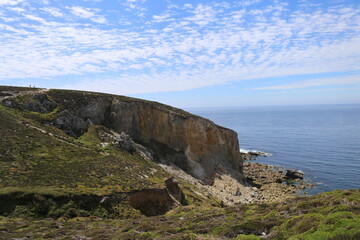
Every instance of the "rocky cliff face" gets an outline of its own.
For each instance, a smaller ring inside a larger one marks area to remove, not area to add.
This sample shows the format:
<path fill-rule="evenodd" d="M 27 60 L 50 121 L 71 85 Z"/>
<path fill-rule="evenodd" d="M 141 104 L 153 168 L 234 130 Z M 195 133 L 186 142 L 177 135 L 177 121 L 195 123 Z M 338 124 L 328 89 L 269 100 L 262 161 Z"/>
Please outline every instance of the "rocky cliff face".
<path fill-rule="evenodd" d="M 176 108 L 153 102 L 119 96 L 96 93 L 58 90 L 51 90 L 46 93 L 54 106 L 58 106 L 56 117 L 52 123 L 70 135 L 76 137 L 80 136 L 87 131 L 89 125 L 94 124 L 102 125 L 112 129 L 119 133 L 124 132 L 129 135 L 136 142 L 152 150 L 156 161 L 166 164 L 172 164 L 179 167 L 196 178 L 201 180 L 206 184 L 212 184 L 216 173 L 230 173 L 241 181 L 242 162 L 240 156 L 237 134 L 233 131 L 219 126 L 209 120 L 191 114 Z M 36 98 L 31 98 L 33 102 Z"/>
<path fill-rule="evenodd" d="M 206 183 L 212 183 L 215 172 L 224 168 L 233 169 L 240 171 L 242 166 L 239 157 L 239 146 L 236 133 L 230 130 L 218 126 L 206 119 L 169 110 L 155 104 L 144 103 L 140 102 L 125 102 L 120 99 L 114 98 L 108 112 L 110 116 L 107 119 L 106 125 L 119 132 L 126 132 L 136 141 L 141 143 L 153 149 L 157 156 L 159 161 L 163 163 L 170 163 L 176 165 L 197 178 L 202 180 Z"/>

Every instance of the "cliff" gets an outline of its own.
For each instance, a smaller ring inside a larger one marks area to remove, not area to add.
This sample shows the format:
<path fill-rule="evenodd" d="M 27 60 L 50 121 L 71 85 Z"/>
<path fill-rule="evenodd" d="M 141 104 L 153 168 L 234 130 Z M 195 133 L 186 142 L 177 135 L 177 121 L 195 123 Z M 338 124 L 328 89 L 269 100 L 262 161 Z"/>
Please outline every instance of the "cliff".
<path fill-rule="evenodd" d="M 207 184 L 213 184 L 215 173 L 229 171 L 241 182 L 242 163 L 239 152 L 238 138 L 236 132 L 219 126 L 207 119 L 199 117 L 178 109 L 158 103 L 120 96 L 96 93 L 59 90 L 51 90 L 44 93 L 42 98 L 37 94 L 31 97 L 32 105 L 27 100 L 22 107 L 33 111 L 37 109 L 42 112 L 46 112 L 46 106 L 60 106 L 53 123 L 57 127 L 74 137 L 79 137 L 87 131 L 89 126 L 93 124 L 105 126 L 119 133 L 124 132 L 129 135 L 134 141 L 143 145 L 152 150 L 156 161 L 166 164 L 172 164 L 179 167 L 196 178 Z M 49 103 L 48 98 L 52 99 L 52 104 Z M 44 107 L 39 105 L 46 103 Z"/>
<path fill-rule="evenodd" d="M 128 204 L 134 203 L 144 214 L 155 214 L 145 206 L 158 205 L 158 214 L 194 199 L 199 203 L 207 201 L 214 205 L 253 201 L 257 199 L 251 196 L 253 190 L 245 186 L 237 136 L 234 131 L 218 126 L 209 120 L 191 114 L 182 110 L 158 103 L 121 96 L 90 92 L 9 87 L 0 87 L 1 142 L 0 147 L 1 166 L 0 187 L 19 187 L 32 188 L 36 187 L 45 188 L 45 192 L 54 190 L 69 193 L 95 195 L 114 194 L 121 193 L 127 196 Z M 164 182 L 173 177 L 182 183 L 181 191 L 185 191 L 186 200 L 176 199 Z M 147 192 L 156 197 L 134 202 L 132 196 L 142 196 L 141 190 Z M 129 193 L 137 191 L 138 195 Z M 70 202 L 72 197 L 66 197 Z"/>

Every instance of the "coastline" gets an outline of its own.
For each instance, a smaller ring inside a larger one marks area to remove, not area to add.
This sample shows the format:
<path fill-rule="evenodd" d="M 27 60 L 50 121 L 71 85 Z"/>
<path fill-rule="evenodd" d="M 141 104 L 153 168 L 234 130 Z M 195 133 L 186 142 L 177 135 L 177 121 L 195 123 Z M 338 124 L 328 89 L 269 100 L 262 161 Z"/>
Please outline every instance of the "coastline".
<path fill-rule="evenodd" d="M 258 156 L 269 156 L 272 154 L 265 153 L 266 155 L 261 154 L 257 155 L 249 153 L 245 153 L 241 153 L 244 162 L 243 165 L 243 172 L 245 177 L 252 186 L 257 188 L 256 200 L 259 202 L 279 202 L 284 201 L 287 199 L 303 195 L 307 195 L 306 190 L 314 187 L 314 184 L 308 181 L 308 179 L 304 179 L 302 172 L 295 170 L 288 169 L 284 169 L 278 166 L 273 166 L 261 163 L 254 162 Z"/>

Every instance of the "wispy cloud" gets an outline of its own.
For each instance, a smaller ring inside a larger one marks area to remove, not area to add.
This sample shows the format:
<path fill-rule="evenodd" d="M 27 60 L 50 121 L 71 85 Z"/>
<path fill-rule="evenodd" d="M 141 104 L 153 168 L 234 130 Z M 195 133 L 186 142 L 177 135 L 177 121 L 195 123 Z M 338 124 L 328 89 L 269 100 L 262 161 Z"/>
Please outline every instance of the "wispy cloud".
<path fill-rule="evenodd" d="M 89 19 L 94 22 L 98 23 L 102 23 L 102 24 L 106 23 L 106 18 L 102 16 L 95 14 L 101 10 L 95 9 L 87 8 L 76 6 L 70 8 L 72 14 L 81 18 L 88 19 Z"/>
<path fill-rule="evenodd" d="M 123 0 L 125 1 L 121 1 L 121 4 L 125 6 L 126 6 L 126 10 L 129 11 L 133 12 L 135 15 L 141 18 L 145 16 L 145 12 L 148 10 L 142 5 L 148 0 Z"/>
<path fill-rule="evenodd" d="M 0 0 L 0 6 L 3 5 L 16 5 L 20 3 L 26 1 L 24 0 Z"/>
<path fill-rule="evenodd" d="M 40 9 L 50 14 L 55 17 L 63 17 L 64 15 L 59 9 L 53 8 L 44 8 Z"/>
<path fill-rule="evenodd" d="M 74 6 L 53 5 L 41 7 L 41 11 L 34 11 L 30 4 L 22 6 L 23 12 L 15 11 L 9 1 L 0 1 L 2 5 L 9 4 L 0 16 L 0 59 L 3 66 L 0 71 L 0 80 L 35 78 L 49 79 L 69 75 L 78 75 L 77 82 L 64 87 L 117 92 L 123 94 L 183 90 L 237 81 L 270 77 L 333 72 L 360 71 L 360 10 L 356 5 L 345 4 L 324 8 L 319 7 L 305 11 L 292 11 L 288 5 L 280 1 L 264 3 L 257 7 L 260 1 L 231 1 L 224 3 L 215 2 L 198 4 L 192 3 L 165 6 L 162 11 L 146 16 L 145 0 L 128 0 L 119 2 L 117 6 L 142 13 L 143 18 L 126 17 L 127 12 L 111 11 L 98 7 L 97 3 L 86 3 L 97 8 L 82 5 Z M 356 80 L 349 76 L 341 81 L 333 79 L 321 79 L 278 86 L 269 86 L 261 89 L 289 89 L 330 84 L 345 84 Z M 119 19 L 127 22 L 121 26 Z"/>

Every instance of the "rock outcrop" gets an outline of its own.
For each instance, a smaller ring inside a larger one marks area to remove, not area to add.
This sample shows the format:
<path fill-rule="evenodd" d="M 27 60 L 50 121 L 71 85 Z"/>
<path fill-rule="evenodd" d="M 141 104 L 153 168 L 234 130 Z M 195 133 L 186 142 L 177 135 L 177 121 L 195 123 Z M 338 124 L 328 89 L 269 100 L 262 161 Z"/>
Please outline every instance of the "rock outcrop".
<path fill-rule="evenodd" d="M 185 197 L 181 189 L 178 184 L 173 178 L 170 178 L 165 181 L 166 188 L 162 189 L 145 189 L 128 193 L 128 200 L 130 205 L 134 208 L 138 210 L 146 216 L 154 216 L 164 214 L 176 206 L 186 205 Z"/>
<path fill-rule="evenodd" d="M 304 178 L 304 174 L 300 171 L 299 170 L 295 170 L 287 169 L 286 172 L 286 176 L 288 179 L 292 179 L 294 180 L 298 179 L 302 180 Z"/>
<path fill-rule="evenodd" d="M 22 101 L 22 103 L 20 103 L 14 99 L 10 98 L 11 94 L 17 94 L 9 92 L 7 96 L 3 97 L 1 98 L 9 98 L 9 99 L 5 100 L 4 100 L 3 104 L 7 107 L 14 108 L 21 108 L 25 109 L 29 111 L 41 113 L 47 113 L 53 111 L 56 107 L 57 109 L 57 105 L 54 101 L 49 100 L 47 95 L 43 93 L 35 93 L 30 95 L 27 99 Z"/>
<path fill-rule="evenodd" d="M 26 101 L 23 106 L 26 110 L 42 113 L 45 113 L 53 111 L 57 106 L 57 104 L 52 101 L 49 100 L 46 94 L 42 93 L 37 93 L 32 96 L 32 101 Z"/>
<path fill-rule="evenodd" d="M 71 91 L 52 90 L 47 93 L 63 108 L 53 124 L 73 136 L 79 136 L 85 132 L 90 124 L 99 124 L 114 130 L 119 133 L 123 132 L 127 134 L 136 142 L 152 150 L 155 154 L 155 158 L 158 162 L 175 165 L 207 184 L 212 184 L 217 171 L 231 171 L 234 176 L 241 181 L 242 161 L 240 157 L 237 133 L 231 130 L 219 126 L 209 120 L 163 104 L 119 96 Z"/>

